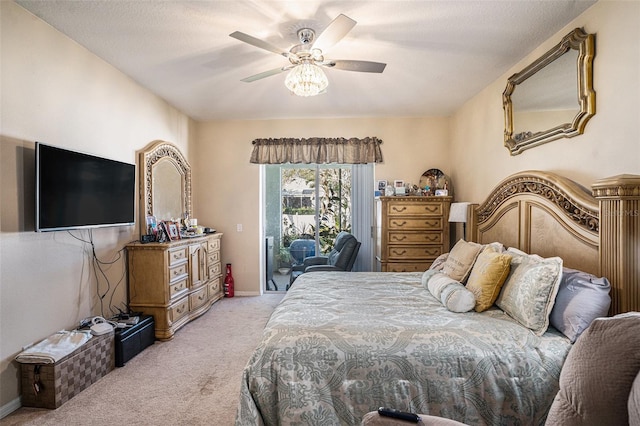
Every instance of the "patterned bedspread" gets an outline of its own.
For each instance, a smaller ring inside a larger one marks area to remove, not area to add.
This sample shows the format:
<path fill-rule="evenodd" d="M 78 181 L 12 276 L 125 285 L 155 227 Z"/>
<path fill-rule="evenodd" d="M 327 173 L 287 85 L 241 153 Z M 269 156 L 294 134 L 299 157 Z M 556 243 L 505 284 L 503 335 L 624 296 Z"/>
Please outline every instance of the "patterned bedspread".
<path fill-rule="evenodd" d="M 304 274 L 298 278 L 266 325 L 263 338 L 244 370 L 236 425 L 359 425 L 364 414 L 381 406 L 451 418 L 472 425 L 542 425 L 557 390 L 560 370 L 570 347 L 568 340 L 553 328 L 540 338 L 496 308 L 480 313 L 451 313 L 421 285 L 421 273 L 324 272 Z"/>

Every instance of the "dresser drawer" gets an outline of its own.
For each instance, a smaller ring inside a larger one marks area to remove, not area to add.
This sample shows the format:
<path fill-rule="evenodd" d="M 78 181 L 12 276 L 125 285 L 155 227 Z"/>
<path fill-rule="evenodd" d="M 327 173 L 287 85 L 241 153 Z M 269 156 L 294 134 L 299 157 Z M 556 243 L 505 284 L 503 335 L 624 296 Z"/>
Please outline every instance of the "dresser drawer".
<path fill-rule="evenodd" d="M 389 260 L 420 259 L 436 259 L 443 251 L 441 245 L 427 246 L 396 245 L 396 246 L 387 246 L 387 257 Z"/>
<path fill-rule="evenodd" d="M 209 278 L 211 278 L 222 275 L 221 274 L 221 263 L 219 262 L 215 262 L 217 263 L 209 264 Z"/>
<path fill-rule="evenodd" d="M 391 230 L 388 234 L 388 243 L 391 244 L 442 244 L 443 240 L 443 234 L 440 232 L 417 232 L 395 231 Z"/>
<path fill-rule="evenodd" d="M 388 205 L 388 215 L 391 216 L 423 215 L 432 216 L 442 216 L 444 211 L 443 203 L 436 202 L 432 203 L 412 202 L 404 202 L 400 201 Z"/>
<path fill-rule="evenodd" d="M 194 292 L 189 295 L 189 300 L 190 310 L 194 310 L 204 305 L 208 300 L 208 290 L 206 285 L 200 289 Z"/>
<path fill-rule="evenodd" d="M 188 247 L 183 247 L 181 248 L 173 249 L 168 251 L 168 263 L 170 267 L 178 264 L 186 262 L 188 258 Z"/>
<path fill-rule="evenodd" d="M 432 262 L 427 262 L 393 262 L 389 262 L 383 265 L 383 272 L 423 272 L 427 270 L 431 266 Z"/>
<path fill-rule="evenodd" d="M 207 249 L 209 253 L 213 252 L 214 251 L 219 251 L 220 249 L 220 239 L 216 239 L 210 239 L 208 242 L 208 247 Z"/>
<path fill-rule="evenodd" d="M 209 251 L 208 253 L 207 260 L 209 265 L 211 265 L 217 262 L 219 263 L 220 259 L 220 253 L 219 251 L 215 251 L 213 252 Z"/>
<path fill-rule="evenodd" d="M 420 229 L 429 230 L 443 230 L 443 218 L 439 217 L 421 218 L 399 217 L 390 217 L 388 220 L 388 226 L 389 230 L 401 230 L 405 229 L 416 230 Z"/>
<path fill-rule="evenodd" d="M 188 281 L 186 277 L 184 278 L 170 283 L 170 289 L 169 294 L 172 299 L 179 295 L 183 292 L 187 290 L 188 286 L 187 281 Z"/>
<path fill-rule="evenodd" d="M 221 277 L 218 277 L 209 282 L 208 286 L 209 292 L 209 298 L 211 299 L 213 298 L 222 296 L 222 286 L 221 281 L 222 281 Z"/>
<path fill-rule="evenodd" d="M 169 280 L 171 283 L 177 280 L 179 280 L 187 277 L 188 275 L 187 263 L 184 263 L 179 265 L 172 268 L 169 268 Z"/>
<path fill-rule="evenodd" d="M 189 313 L 189 297 L 184 297 L 169 307 L 169 320 L 172 324 L 177 322 L 184 317 Z"/>

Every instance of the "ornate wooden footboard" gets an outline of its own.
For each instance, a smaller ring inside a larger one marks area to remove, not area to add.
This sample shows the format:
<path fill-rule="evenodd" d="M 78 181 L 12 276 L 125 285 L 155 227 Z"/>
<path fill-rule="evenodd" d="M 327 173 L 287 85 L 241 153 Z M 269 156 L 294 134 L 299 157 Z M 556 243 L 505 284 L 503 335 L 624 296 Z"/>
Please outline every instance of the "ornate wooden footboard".
<path fill-rule="evenodd" d="M 474 204 L 469 211 L 467 239 L 481 243 L 500 241 L 506 245 L 543 256 L 559 256 L 563 258 L 565 266 L 607 277 L 612 285 L 610 315 L 631 311 L 640 311 L 640 175 L 621 175 L 600 180 L 594 183 L 591 192 L 568 179 L 552 173 L 537 171 L 525 171 L 510 176 L 498 184 L 482 204 Z"/>

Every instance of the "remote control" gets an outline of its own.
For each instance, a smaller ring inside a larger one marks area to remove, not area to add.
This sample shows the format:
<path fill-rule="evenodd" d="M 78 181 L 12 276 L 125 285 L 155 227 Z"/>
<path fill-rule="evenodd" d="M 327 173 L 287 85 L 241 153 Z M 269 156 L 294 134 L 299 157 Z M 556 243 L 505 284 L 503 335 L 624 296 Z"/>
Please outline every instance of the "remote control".
<path fill-rule="evenodd" d="M 417 423 L 422 419 L 418 415 L 413 413 L 400 411 L 392 408 L 380 407 L 378 410 L 379 415 L 408 421 L 415 423 Z"/>

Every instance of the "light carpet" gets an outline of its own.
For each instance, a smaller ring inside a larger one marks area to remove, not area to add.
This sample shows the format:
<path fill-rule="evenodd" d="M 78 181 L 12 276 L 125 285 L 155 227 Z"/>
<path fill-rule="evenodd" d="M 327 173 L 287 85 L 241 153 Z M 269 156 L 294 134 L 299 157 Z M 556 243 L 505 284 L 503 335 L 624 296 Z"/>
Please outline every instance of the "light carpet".
<path fill-rule="evenodd" d="M 242 371 L 252 352 L 258 344 L 265 324 L 284 294 L 266 294 L 261 296 L 227 298 L 215 303 L 207 313 L 180 329 L 172 340 L 165 342 L 157 341 L 121 368 L 117 368 L 55 410 L 22 407 L 0 421 L 4 425 L 167 425 L 171 424 L 208 425 L 233 425 L 238 401 Z"/>

